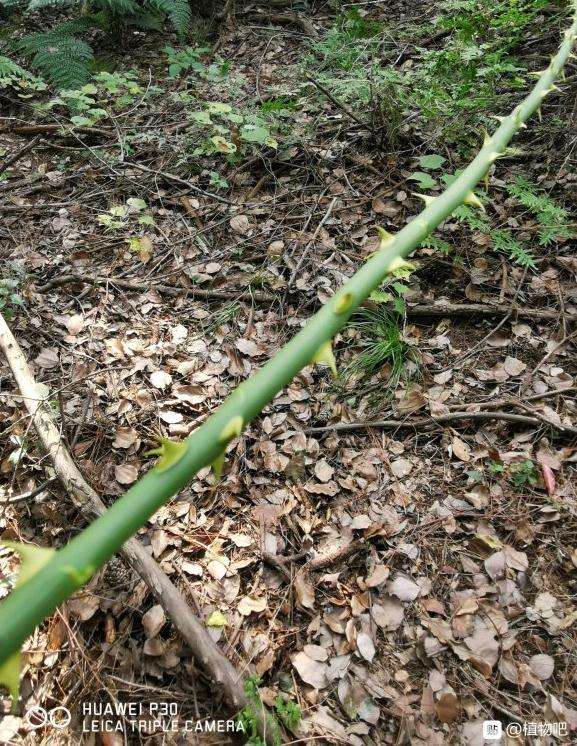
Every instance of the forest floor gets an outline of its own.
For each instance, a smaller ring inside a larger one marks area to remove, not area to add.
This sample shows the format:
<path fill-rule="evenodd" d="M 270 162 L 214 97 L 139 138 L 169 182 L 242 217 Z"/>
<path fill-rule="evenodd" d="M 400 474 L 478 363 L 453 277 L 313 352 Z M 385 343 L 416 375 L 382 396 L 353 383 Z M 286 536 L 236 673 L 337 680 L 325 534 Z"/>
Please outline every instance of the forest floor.
<path fill-rule="evenodd" d="M 577 246 L 572 227 L 577 201 L 577 69 L 573 61 L 561 88 L 491 174 L 484 215 L 470 210 L 443 223 L 435 241 L 415 251 L 416 272 L 382 289 L 335 340 L 339 378 L 320 366 L 304 370 L 245 431 L 228 458 L 216 490 L 208 468 L 151 519 L 138 536 L 183 594 L 236 668 L 261 678 L 260 698 L 272 708 L 278 695 L 297 704 L 303 717 L 292 742 L 360 744 L 483 744 L 483 720 L 519 724 L 521 734 L 502 743 L 550 743 L 551 723 L 562 732 L 558 741 L 575 743 L 577 650 L 577 404 Z M 327 59 L 335 50 L 335 12 L 322 6 L 295 17 L 240 12 L 219 31 L 216 51 L 201 43 L 171 63 L 153 36 L 130 36 L 115 73 L 85 92 L 110 114 L 102 119 L 77 103 L 75 123 L 65 98 L 51 107 L 3 91 L 0 160 L 31 144 L 0 181 L 0 250 L 9 322 L 39 381 L 49 387 L 62 437 L 89 484 L 110 504 L 154 462 L 146 455 L 159 431 L 178 439 L 188 434 L 243 380 L 270 357 L 377 247 L 376 223 L 393 233 L 421 208 L 413 192 L 436 191 L 440 175 L 462 167 L 482 135 L 462 111 L 449 130 L 412 114 L 409 103 L 394 101 L 395 81 L 355 108 L 357 92 L 342 64 L 330 90 Z M 119 717 L 124 733 L 80 734 L 83 702 L 138 702 L 150 718 L 150 702 L 174 703 L 182 720 L 233 717 L 138 578 L 115 558 L 26 643 L 22 704 L 64 705 L 74 713 L 75 732 L 33 729 L 21 716 L 0 720 L 0 740 L 9 743 L 228 743 L 228 735 L 135 732 Z M 32 489 L 52 476 L 7 366 L 1 361 L 3 499 Z M 31 500 L 1 507 L 1 537 L 60 547 L 86 524 L 56 481 Z M 400 72 L 414 69 L 421 45 L 409 41 L 417 23 L 434 24 L 421 33 L 433 50 L 443 47 L 427 3 L 368 4 L 363 12 L 385 32 L 380 58 Z M 538 70 L 555 49 L 564 18 L 532 25 L 516 54 L 530 70 Z M 0 549 L 1 595 L 8 593 L 18 564 L 12 553 Z M 530 83 L 524 81 L 495 113 L 505 114 Z"/>

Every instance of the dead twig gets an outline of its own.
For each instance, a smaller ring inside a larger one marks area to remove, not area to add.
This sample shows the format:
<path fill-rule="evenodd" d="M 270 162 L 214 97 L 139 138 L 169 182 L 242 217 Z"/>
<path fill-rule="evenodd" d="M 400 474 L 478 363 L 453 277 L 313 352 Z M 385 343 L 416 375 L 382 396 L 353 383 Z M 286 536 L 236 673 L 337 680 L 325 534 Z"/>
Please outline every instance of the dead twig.
<path fill-rule="evenodd" d="M 60 124 L 36 124 L 34 125 L 27 125 L 7 127 L 0 129 L 0 132 L 10 132 L 21 135 L 41 134 L 62 133 L 63 136 L 70 136 L 70 131 L 66 131 Z M 89 126 L 76 126 L 75 131 L 84 134 L 96 135 L 109 138 L 116 138 L 117 134 L 112 131 Z"/>
<path fill-rule="evenodd" d="M 199 663 L 207 672 L 232 707 L 239 711 L 248 704 L 243 688 L 243 677 L 222 653 L 213 641 L 201 621 L 194 615 L 186 601 L 161 568 L 136 538 L 131 538 L 121 547 L 120 554 L 142 579 L 165 611 Z M 84 514 L 92 518 L 102 515 L 107 509 L 99 496 L 87 483 L 63 444 L 60 434 L 50 414 L 44 398 L 39 396 L 39 390 L 22 351 L 0 313 L 0 346 L 8 362 L 38 434 L 52 460 L 56 473 L 64 488 Z M 263 717 L 261 731 L 266 732 L 266 721 Z"/>
<path fill-rule="evenodd" d="M 114 286 L 136 292 L 145 292 L 153 289 L 160 293 L 171 296 L 185 294 L 204 299 L 239 300 L 251 301 L 268 304 L 279 300 L 273 296 L 256 290 L 249 294 L 234 291 L 213 289 L 205 289 L 194 287 L 187 288 L 154 283 L 140 282 L 114 277 L 91 277 L 75 274 L 66 274 L 55 278 L 46 283 L 35 288 L 36 292 L 43 293 L 64 285 L 74 283 L 81 283 L 96 286 Z"/>
<path fill-rule="evenodd" d="M 229 200 L 219 195 L 202 189 L 194 184 L 171 173 L 150 168 L 138 163 L 124 163 L 123 166 L 127 168 L 134 168 L 138 170 L 152 174 L 156 177 L 159 177 L 185 187 L 192 192 L 205 196 L 227 205 L 236 206 L 236 203 Z"/>
<path fill-rule="evenodd" d="M 39 134 L 13 154 L 9 156 L 0 163 L 0 173 L 1 173 L 13 165 L 25 155 L 32 150 L 41 139 L 41 135 Z"/>
<path fill-rule="evenodd" d="M 52 484 L 57 480 L 56 476 L 43 482 L 37 487 L 20 494 L 0 499 L 0 505 L 12 505 L 31 500 L 43 492 Z"/>
<path fill-rule="evenodd" d="M 312 245 L 313 245 L 325 223 L 329 218 L 335 206 L 337 199 L 335 196 L 331 201 L 321 220 L 317 226 L 311 238 L 305 247 L 288 281 L 286 288 L 286 293 L 288 293 L 296 278 Z"/>
<path fill-rule="evenodd" d="M 403 420 L 375 420 L 347 423 L 337 423 L 325 426 L 308 428 L 302 431 L 306 434 L 319 434 L 330 431 L 337 432 L 347 432 L 373 428 L 380 429 L 396 429 L 421 428 L 433 425 L 465 420 L 478 421 L 488 421 L 492 420 L 508 422 L 521 425 L 538 426 L 546 425 L 563 433 L 569 433 L 577 435 L 577 427 L 565 426 L 551 421 L 541 416 L 526 416 L 501 411 L 483 412 L 472 412 L 460 411 L 438 416 Z"/>
<path fill-rule="evenodd" d="M 362 127 L 368 129 L 370 129 L 369 125 L 358 117 L 356 115 L 350 108 L 336 98 L 333 94 L 314 78 L 307 76 L 306 79 L 317 88 L 336 106 L 340 109 L 350 118 Z"/>

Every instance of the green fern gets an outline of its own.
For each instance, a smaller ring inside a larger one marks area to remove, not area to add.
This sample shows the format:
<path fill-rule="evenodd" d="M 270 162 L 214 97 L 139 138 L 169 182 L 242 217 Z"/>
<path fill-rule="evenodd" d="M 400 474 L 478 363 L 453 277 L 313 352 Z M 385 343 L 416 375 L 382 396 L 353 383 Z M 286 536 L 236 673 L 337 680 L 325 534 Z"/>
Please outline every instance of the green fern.
<path fill-rule="evenodd" d="M 559 205 L 545 193 L 541 191 L 524 176 L 519 176 L 513 183 L 506 186 L 508 193 L 512 196 L 523 206 L 533 213 L 541 227 L 538 234 L 540 245 L 546 246 L 560 239 L 574 238 L 576 234 L 574 225 L 570 223 L 568 211 Z"/>
<path fill-rule="evenodd" d="M 31 89 L 39 91 L 46 89 L 46 84 L 39 78 L 5 55 L 0 54 L 0 87 L 5 86 L 15 87 L 21 91 L 27 92 Z"/>
<path fill-rule="evenodd" d="M 190 27 L 192 16 L 190 6 L 188 0 L 149 0 L 148 5 L 152 8 L 156 8 L 167 16 L 178 35 L 182 37 Z"/>
<path fill-rule="evenodd" d="M 513 261 L 521 266 L 536 270 L 535 256 L 528 250 L 518 241 L 517 241 L 509 231 L 499 229 L 495 229 L 490 232 L 493 248 L 494 250 L 505 254 Z"/>
<path fill-rule="evenodd" d="M 0 0 L 0 8 L 13 8 L 18 6 L 28 12 L 46 9 L 65 10 L 72 15 L 72 9 L 78 8 L 79 17 L 45 32 L 28 35 L 12 42 L 12 47 L 30 57 L 32 66 L 41 71 L 44 76 L 57 87 L 63 89 L 77 89 L 89 80 L 94 59 L 93 49 L 81 36 L 86 32 L 93 29 L 104 31 L 119 29 L 123 26 L 137 26 L 161 31 L 167 19 L 180 37 L 184 37 L 191 24 L 192 16 L 188 0 L 86 0 Z"/>
<path fill-rule="evenodd" d="M 33 77 L 31 74 L 15 62 L 6 56 L 0 55 L 0 82 L 3 80 L 9 81 L 15 78 L 29 78 Z"/>
<path fill-rule="evenodd" d="M 91 47 L 85 42 L 75 37 L 67 35 L 58 29 L 47 32 L 28 35 L 17 41 L 14 45 L 17 49 L 32 57 L 32 65 L 39 70 L 52 82 L 59 88 L 72 89 L 80 87 L 88 81 L 94 56 Z"/>

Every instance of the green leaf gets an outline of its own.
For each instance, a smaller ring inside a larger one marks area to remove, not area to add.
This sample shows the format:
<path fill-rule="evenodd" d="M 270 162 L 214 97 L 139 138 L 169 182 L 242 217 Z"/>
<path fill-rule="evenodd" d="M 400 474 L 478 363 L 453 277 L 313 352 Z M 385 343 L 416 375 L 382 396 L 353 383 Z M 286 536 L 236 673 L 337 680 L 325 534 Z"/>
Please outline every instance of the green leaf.
<path fill-rule="evenodd" d="M 265 127 L 261 125 L 246 124 L 241 127 L 240 136 L 244 141 L 262 144 L 265 144 L 270 137 L 270 131 Z"/>
<path fill-rule="evenodd" d="M 232 112 L 232 108 L 230 105 L 220 102 L 211 102 L 207 104 L 207 108 L 210 113 L 221 114 L 227 114 Z"/>
<path fill-rule="evenodd" d="M 208 627 L 221 628 L 228 624 L 226 617 L 219 611 L 214 611 L 205 622 Z"/>
<path fill-rule="evenodd" d="M 380 303 L 387 303 L 393 300 L 394 296 L 390 293 L 385 292 L 376 290 L 370 294 L 369 299 L 375 302 Z"/>
<path fill-rule="evenodd" d="M 219 136 L 215 136 L 210 138 L 210 140 L 214 147 L 217 151 L 229 154 L 236 152 L 237 149 L 235 144 L 226 140 L 224 137 Z"/>
<path fill-rule="evenodd" d="M 418 171 L 418 172 L 412 172 L 408 178 L 417 182 L 418 186 L 422 189 L 429 189 L 436 186 L 437 184 L 436 180 L 434 179 L 427 173 Z"/>
<path fill-rule="evenodd" d="M 194 112 L 190 115 L 193 120 L 201 124 L 212 124 L 212 119 L 207 111 L 197 111 L 199 112 Z"/>
<path fill-rule="evenodd" d="M 421 167 L 427 169 L 432 169 L 432 170 L 440 168 L 444 164 L 446 160 L 443 156 L 436 154 L 432 154 L 430 155 L 425 155 L 418 158 L 418 162 Z"/>
<path fill-rule="evenodd" d="M 132 197 L 127 200 L 127 204 L 135 210 L 139 211 L 143 210 L 147 208 L 147 204 L 145 200 L 138 198 Z"/>

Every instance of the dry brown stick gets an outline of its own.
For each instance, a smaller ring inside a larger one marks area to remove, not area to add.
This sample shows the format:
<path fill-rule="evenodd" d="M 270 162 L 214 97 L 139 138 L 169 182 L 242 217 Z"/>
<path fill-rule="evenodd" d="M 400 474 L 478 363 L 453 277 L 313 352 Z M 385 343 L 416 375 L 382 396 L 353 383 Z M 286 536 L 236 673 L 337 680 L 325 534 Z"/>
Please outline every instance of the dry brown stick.
<path fill-rule="evenodd" d="M 1 173 L 21 159 L 25 154 L 32 150 L 41 139 L 41 135 L 38 135 L 14 153 L 6 158 L 4 161 L 0 162 L 0 173 Z"/>
<path fill-rule="evenodd" d="M 127 168 L 135 168 L 144 172 L 152 174 L 157 177 L 173 182 L 185 187 L 191 191 L 204 196 L 209 197 L 219 202 L 232 206 L 237 204 L 217 194 L 202 189 L 194 184 L 171 173 L 151 168 L 138 163 L 131 163 L 127 162 L 121 165 Z"/>
<path fill-rule="evenodd" d="M 518 400 L 511 394 L 510 396 L 493 401 L 467 402 L 466 407 L 479 407 L 484 410 L 491 409 L 498 409 L 504 406 L 517 406 Z M 524 402 L 538 401 L 547 398 L 573 393 L 577 391 L 577 386 L 571 386 L 563 389 L 557 389 L 535 394 L 529 395 L 523 397 Z M 448 405 L 449 409 L 457 410 L 465 404 L 462 402 L 457 404 Z"/>
<path fill-rule="evenodd" d="M 220 651 L 201 622 L 196 617 L 181 594 L 156 562 L 136 538 L 131 538 L 122 546 L 121 555 L 142 579 L 171 619 L 175 627 L 190 648 L 195 658 L 219 687 L 228 703 L 238 711 L 248 704 L 243 688 L 243 677 Z M 31 373 L 26 358 L 0 313 L 0 347 L 4 353 L 17 383 L 25 405 L 63 486 L 74 502 L 88 518 L 101 515 L 107 509 L 98 494 L 87 483 L 62 443 L 60 433 L 53 421 L 46 403 L 46 398 L 40 391 Z"/>
<path fill-rule="evenodd" d="M 306 434 L 319 434 L 330 431 L 345 432 L 373 428 L 382 429 L 417 428 L 463 420 L 482 421 L 496 420 L 525 425 L 536 426 L 546 425 L 565 433 L 577 434 L 577 427 L 565 426 L 540 417 L 514 414 L 500 411 L 484 412 L 470 412 L 460 411 L 438 416 L 415 419 L 399 420 L 372 420 L 348 423 L 337 423 L 325 426 L 308 428 L 302 431 Z"/>
<path fill-rule="evenodd" d="M 251 15 L 254 15 L 280 25 L 291 25 L 296 26 L 302 30 L 306 35 L 315 38 L 318 36 L 316 29 L 310 21 L 303 15 L 293 11 L 275 12 L 267 11 L 259 8 L 247 12 Z"/>
<path fill-rule="evenodd" d="M 338 560 L 344 559 L 360 549 L 365 545 L 365 539 L 359 539 L 348 544 L 337 548 L 325 553 L 320 554 L 314 557 L 304 566 L 307 571 L 315 571 L 326 568 Z"/>
<path fill-rule="evenodd" d="M 361 120 L 350 108 L 340 101 L 325 87 L 315 79 L 307 75 L 306 80 L 319 89 L 328 99 L 340 109 L 346 113 L 348 117 L 364 128 L 369 128 L 369 125 Z"/>
<path fill-rule="evenodd" d="M 337 199 L 335 196 L 329 204 L 321 220 L 318 224 L 311 238 L 307 243 L 287 283 L 286 289 L 286 293 L 289 293 L 291 287 L 295 281 L 309 251 L 316 240 L 321 230 L 326 222 L 329 218 L 335 206 Z"/>
<path fill-rule="evenodd" d="M 498 316 L 511 314 L 511 307 L 503 304 L 457 304 L 447 303 L 442 305 L 430 304 L 419 304 L 405 307 L 407 316 L 413 318 L 456 316 Z M 142 291 L 154 289 L 161 293 L 172 295 L 185 292 L 188 288 L 150 283 L 143 283 L 111 277 L 101 277 L 91 278 L 74 274 L 65 274 L 35 288 L 41 293 L 62 285 L 73 282 L 80 282 L 100 285 L 110 283 L 129 290 Z M 279 297 L 271 293 L 235 291 L 209 290 L 195 287 L 187 290 L 199 297 L 243 301 L 254 301 L 265 304 L 278 303 Z M 512 312 L 512 316 L 536 321 L 545 320 L 556 320 L 560 317 L 558 311 L 515 307 Z M 566 314 L 565 318 L 569 321 L 577 321 L 577 314 Z M 318 299 L 313 298 L 310 305 L 318 305 Z"/>
<path fill-rule="evenodd" d="M 513 318 L 522 318 L 536 320 L 557 320 L 560 316 L 559 311 L 546 309 L 534 309 L 516 306 L 512 308 L 505 304 L 481 304 L 465 303 L 461 304 L 449 303 L 442 304 L 420 304 L 413 306 L 408 305 L 406 311 L 408 316 L 417 317 L 469 316 L 473 315 L 486 316 L 498 316 L 511 314 Z M 566 319 L 577 322 L 577 314 L 566 315 Z"/>
<path fill-rule="evenodd" d="M 257 291 L 248 294 L 241 292 L 213 289 L 205 289 L 194 287 L 189 288 L 144 282 L 140 282 L 112 277 L 91 277 L 75 274 L 66 274 L 55 278 L 44 284 L 36 287 L 36 292 L 43 293 L 66 284 L 75 283 L 75 282 L 100 286 L 109 285 L 137 292 L 143 292 L 154 290 L 164 294 L 174 296 L 185 293 L 201 298 L 211 299 L 256 301 L 265 304 L 272 303 L 279 298 Z"/>
<path fill-rule="evenodd" d="M 0 132 L 12 132 L 21 135 L 57 133 L 62 131 L 65 136 L 69 136 L 70 132 L 65 131 L 62 126 L 58 124 L 46 124 L 42 125 L 37 124 L 33 125 L 11 126 L 0 129 Z M 111 138 L 117 138 L 117 133 L 109 130 L 88 126 L 76 126 L 75 131 L 86 134 L 96 135 Z"/>

